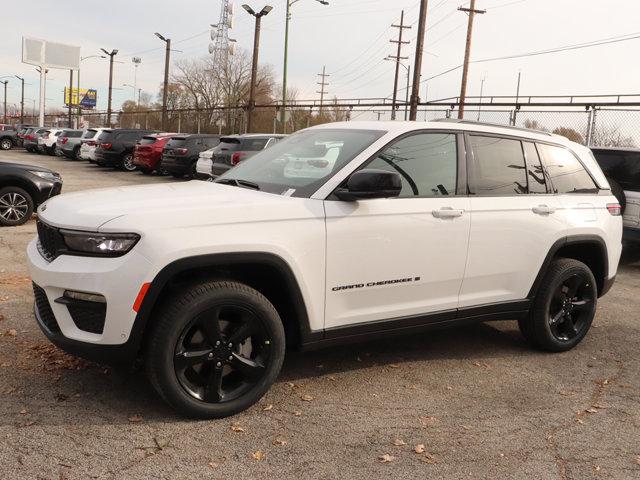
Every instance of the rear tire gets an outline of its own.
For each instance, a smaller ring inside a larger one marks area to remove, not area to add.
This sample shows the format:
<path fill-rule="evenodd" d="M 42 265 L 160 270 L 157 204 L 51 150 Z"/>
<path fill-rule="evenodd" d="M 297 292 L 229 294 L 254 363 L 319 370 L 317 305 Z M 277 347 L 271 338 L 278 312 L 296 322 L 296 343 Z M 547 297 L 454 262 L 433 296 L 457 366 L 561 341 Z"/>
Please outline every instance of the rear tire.
<path fill-rule="evenodd" d="M 597 303 L 597 285 L 592 272 L 585 264 L 575 259 L 560 258 L 553 261 L 544 277 L 533 303 L 532 310 L 528 316 L 518 321 L 521 332 L 527 341 L 534 347 L 545 351 L 560 352 L 570 350 L 583 340 L 591 325 L 595 314 Z"/>
<path fill-rule="evenodd" d="M 281 369 L 285 352 L 285 333 L 280 317 L 271 303 L 259 292 L 242 283 L 226 281 L 211 281 L 186 287 L 168 298 L 161 308 L 149 332 L 145 358 L 146 369 L 150 382 L 162 398 L 175 409 L 186 416 L 201 418 L 220 418 L 229 416 L 249 408 L 261 398 L 275 381 Z"/>
<path fill-rule="evenodd" d="M 0 140 L 0 150 L 8 150 L 12 148 L 13 147 L 13 143 L 11 139 L 7 138 L 2 138 L 4 139 Z"/>
<path fill-rule="evenodd" d="M 153 169 L 143 168 L 138 169 L 144 174 L 147 175 L 151 175 L 153 173 Z"/>
<path fill-rule="evenodd" d="M 35 207 L 34 202 L 30 194 L 24 190 L 18 187 L 9 186 L 9 187 L 0 188 L 0 225 L 5 226 L 17 226 L 26 223 L 31 217 Z"/>
<path fill-rule="evenodd" d="M 80 147 L 75 147 L 72 154 L 72 158 L 75 160 L 81 160 L 80 155 L 79 157 L 80 151 Z"/>
<path fill-rule="evenodd" d="M 123 156 L 122 163 L 122 168 L 123 170 L 131 172 L 136 170 L 137 166 L 133 163 L 133 155 L 132 153 L 128 153 Z"/>

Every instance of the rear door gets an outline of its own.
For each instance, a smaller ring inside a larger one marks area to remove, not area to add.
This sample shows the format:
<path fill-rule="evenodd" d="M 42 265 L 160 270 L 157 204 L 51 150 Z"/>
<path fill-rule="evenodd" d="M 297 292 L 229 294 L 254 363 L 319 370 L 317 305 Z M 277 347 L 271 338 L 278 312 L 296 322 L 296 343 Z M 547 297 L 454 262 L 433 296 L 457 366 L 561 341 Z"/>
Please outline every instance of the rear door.
<path fill-rule="evenodd" d="M 487 304 L 525 299 L 550 248 L 556 240 L 564 236 L 567 228 L 562 216 L 557 213 L 560 206 L 556 197 L 550 192 L 547 176 L 541 163 L 535 143 L 516 138 L 473 133 L 466 136 L 467 141 L 471 219 L 468 256 L 465 275 L 460 294 L 460 308 L 473 307 Z"/>

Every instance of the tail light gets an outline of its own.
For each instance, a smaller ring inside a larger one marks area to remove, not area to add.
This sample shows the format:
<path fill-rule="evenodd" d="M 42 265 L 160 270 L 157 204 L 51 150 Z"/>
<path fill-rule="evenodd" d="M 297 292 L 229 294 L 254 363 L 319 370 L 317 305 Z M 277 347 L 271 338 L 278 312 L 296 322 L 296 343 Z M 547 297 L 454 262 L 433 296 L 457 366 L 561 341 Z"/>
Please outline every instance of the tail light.
<path fill-rule="evenodd" d="M 232 154 L 231 161 L 231 165 L 236 165 L 248 154 L 245 152 L 236 152 Z"/>
<path fill-rule="evenodd" d="M 108 150 L 111 149 L 112 145 L 111 143 L 101 143 L 100 146 L 100 148 L 104 150 Z"/>
<path fill-rule="evenodd" d="M 612 216 L 621 216 L 622 214 L 622 209 L 620 204 L 616 203 L 610 203 L 612 204 L 607 204 L 607 209 Z"/>
<path fill-rule="evenodd" d="M 188 149 L 186 148 L 177 148 L 173 150 L 174 153 L 179 155 L 183 155 L 187 153 L 188 151 Z"/>
<path fill-rule="evenodd" d="M 61 143 L 63 144 L 66 144 L 68 140 L 68 137 L 64 137 L 61 139 Z"/>
<path fill-rule="evenodd" d="M 33 136 L 31 135 L 26 135 L 24 138 L 27 140 L 33 140 Z"/>

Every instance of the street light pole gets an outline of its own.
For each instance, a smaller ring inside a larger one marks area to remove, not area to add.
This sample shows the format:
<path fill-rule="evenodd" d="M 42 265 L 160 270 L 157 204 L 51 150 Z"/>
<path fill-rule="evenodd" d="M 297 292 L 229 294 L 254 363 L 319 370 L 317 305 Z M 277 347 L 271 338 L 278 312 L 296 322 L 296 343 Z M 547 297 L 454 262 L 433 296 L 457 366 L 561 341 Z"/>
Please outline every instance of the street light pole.
<path fill-rule="evenodd" d="M 4 83 L 4 104 L 3 108 L 4 116 L 4 121 L 3 123 L 7 124 L 7 85 L 9 81 L 7 80 L 3 80 L 5 81 L 0 81 L 0 83 Z"/>
<path fill-rule="evenodd" d="M 169 67 L 170 59 L 171 39 L 166 38 L 156 31 L 155 34 L 160 40 L 164 41 L 166 45 L 165 56 L 165 63 L 164 82 L 163 93 L 162 116 L 162 126 L 163 130 L 167 131 L 167 101 L 168 89 Z"/>
<path fill-rule="evenodd" d="M 21 101 L 20 106 L 21 104 L 20 120 L 20 124 L 24 123 L 24 78 L 17 75 L 14 76 L 21 81 Z"/>
<path fill-rule="evenodd" d="M 109 79 L 108 96 L 107 119 L 107 127 L 110 128 L 111 126 L 112 101 L 112 92 L 113 70 L 114 56 L 118 53 L 118 49 L 114 49 L 110 52 L 102 48 L 101 50 L 108 56 L 110 57 L 109 68 Z"/>
<path fill-rule="evenodd" d="M 252 69 L 249 96 L 247 117 L 246 130 L 247 133 L 251 133 L 253 125 L 253 118 L 255 107 L 255 94 L 257 78 L 259 48 L 260 36 L 261 18 L 269 13 L 274 7 L 267 5 L 261 11 L 256 13 L 251 7 L 244 3 L 242 7 L 251 15 L 255 17 L 255 27 L 253 53 L 252 64 Z"/>
<path fill-rule="evenodd" d="M 286 117 L 286 107 L 287 85 L 288 48 L 289 24 L 291 17 L 290 10 L 292 5 L 300 0 L 287 0 L 286 11 L 285 34 L 284 56 L 283 79 L 282 102 L 282 109 L 280 113 L 280 119 L 282 126 L 282 132 L 286 134 L 286 125 L 285 121 Z M 328 0 L 314 0 L 323 5 L 329 5 Z"/>

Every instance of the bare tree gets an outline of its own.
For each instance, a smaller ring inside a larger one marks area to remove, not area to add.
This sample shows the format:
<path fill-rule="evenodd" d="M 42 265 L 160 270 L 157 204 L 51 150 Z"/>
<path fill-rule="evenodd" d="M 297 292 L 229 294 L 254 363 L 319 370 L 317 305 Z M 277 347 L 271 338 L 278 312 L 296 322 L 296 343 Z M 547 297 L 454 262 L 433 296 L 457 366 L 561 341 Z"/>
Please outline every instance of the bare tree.
<path fill-rule="evenodd" d="M 634 139 L 621 133 L 618 126 L 605 126 L 597 125 L 593 133 L 592 145 L 606 147 L 635 147 L 636 143 Z"/>
<path fill-rule="evenodd" d="M 583 136 L 578 132 L 574 129 L 567 127 L 558 127 L 552 131 L 552 133 L 563 136 L 574 142 L 579 143 L 584 145 L 585 143 Z"/>

